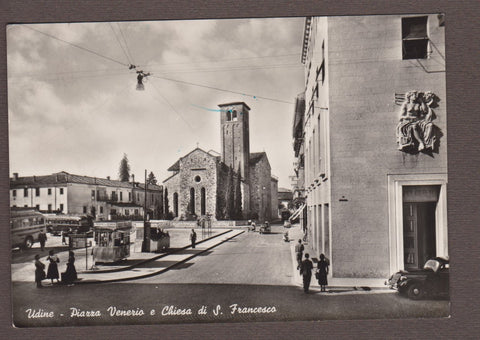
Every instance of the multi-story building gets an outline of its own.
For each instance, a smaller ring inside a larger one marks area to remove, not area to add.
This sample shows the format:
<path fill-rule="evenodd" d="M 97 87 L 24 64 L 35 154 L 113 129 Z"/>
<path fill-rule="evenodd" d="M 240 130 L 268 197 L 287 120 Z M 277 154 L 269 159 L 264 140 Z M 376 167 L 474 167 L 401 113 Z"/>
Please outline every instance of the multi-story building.
<path fill-rule="evenodd" d="M 10 207 L 32 207 L 43 212 L 51 212 L 85 214 L 93 216 L 98 220 L 121 218 L 138 217 L 142 218 L 145 210 L 150 218 L 162 218 L 163 196 L 163 187 L 149 184 L 145 193 L 145 185 L 137 182 L 125 182 L 114 180 L 70 174 L 66 172 L 59 172 L 51 175 L 20 177 L 16 172 L 10 180 Z"/>
<path fill-rule="evenodd" d="M 313 257 L 323 253 L 331 260 L 330 284 L 381 285 L 386 277 L 399 270 L 422 267 L 427 259 L 434 256 L 448 256 L 447 231 L 447 154 L 444 20 L 442 15 L 428 15 L 333 17 L 310 17 L 306 19 L 303 43 L 302 62 L 305 66 L 305 109 L 302 115 L 294 116 L 294 147 L 298 162 L 297 172 L 304 170 L 304 186 L 306 201 L 308 238 L 316 252 Z"/>

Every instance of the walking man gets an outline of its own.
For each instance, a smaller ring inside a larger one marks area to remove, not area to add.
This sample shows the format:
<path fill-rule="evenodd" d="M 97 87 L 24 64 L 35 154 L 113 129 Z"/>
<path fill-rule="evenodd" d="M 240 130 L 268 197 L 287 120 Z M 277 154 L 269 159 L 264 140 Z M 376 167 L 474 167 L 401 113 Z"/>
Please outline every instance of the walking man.
<path fill-rule="evenodd" d="M 299 270 L 302 262 L 303 253 L 304 249 L 304 244 L 303 246 L 302 242 L 300 238 L 298 241 L 298 243 L 295 247 L 296 256 L 297 262 L 297 270 Z"/>
<path fill-rule="evenodd" d="M 192 228 L 190 235 L 191 244 L 192 248 L 195 248 L 196 239 L 197 237 L 196 232 Z"/>
<path fill-rule="evenodd" d="M 304 292 L 308 294 L 312 275 L 313 264 L 309 259 L 309 255 L 307 252 L 305 255 L 305 259 L 301 264 L 300 274 L 303 276 L 303 284 Z"/>
<path fill-rule="evenodd" d="M 42 231 L 41 231 L 38 236 L 39 244 L 40 242 L 41 251 L 44 251 L 45 245 L 47 238 L 46 234 Z"/>

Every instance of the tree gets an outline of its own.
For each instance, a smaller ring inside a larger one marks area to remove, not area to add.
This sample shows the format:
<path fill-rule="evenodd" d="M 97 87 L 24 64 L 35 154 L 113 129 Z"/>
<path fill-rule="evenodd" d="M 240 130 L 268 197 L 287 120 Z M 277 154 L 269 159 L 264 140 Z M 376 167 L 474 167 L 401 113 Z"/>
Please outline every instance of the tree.
<path fill-rule="evenodd" d="M 241 181 L 241 170 L 239 165 L 235 183 L 234 204 L 234 218 L 239 220 L 242 219 L 242 202 Z"/>
<path fill-rule="evenodd" d="M 147 181 L 148 184 L 156 185 L 157 184 L 157 180 L 153 172 L 151 171 L 148 176 Z"/>
<path fill-rule="evenodd" d="M 233 174 L 233 170 L 230 166 L 228 171 L 227 188 L 227 211 L 226 215 L 228 219 L 234 219 L 234 204 L 235 196 L 234 198 L 235 191 Z"/>
<path fill-rule="evenodd" d="M 123 182 L 128 182 L 130 177 L 130 166 L 128 160 L 127 155 L 124 153 L 123 157 L 120 163 L 119 170 L 119 180 Z"/>
<path fill-rule="evenodd" d="M 168 216 L 169 212 L 170 214 L 169 207 L 168 190 L 169 189 L 165 188 L 164 197 L 164 208 L 163 213 L 164 211 L 164 217 L 165 219 L 169 219 Z"/>

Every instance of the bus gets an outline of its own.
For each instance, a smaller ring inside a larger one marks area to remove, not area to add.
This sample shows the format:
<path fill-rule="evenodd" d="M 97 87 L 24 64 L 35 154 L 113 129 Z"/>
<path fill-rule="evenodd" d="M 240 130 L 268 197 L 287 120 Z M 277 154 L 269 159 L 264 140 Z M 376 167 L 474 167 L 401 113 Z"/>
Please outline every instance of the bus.
<path fill-rule="evenodd" d="M 87 215 L 75 214 L 47 214 L 46 217 L 47 228 L 48 232 L 54 235 L 59 235 L 63 232 L 68 233 L 91 233 L 93 224 L 91 217 Z"/>
<path fill-rule="evenodd" d="M 10 218 L 11 238 L 12 248 L 18 247 L 27 248 L 31 248 L 34 243 L 39 241 L 38 237 L 41 232 L 46 233 L 46 224 L 44 215 L 32 208 L 27 209 L 23 208 L 11 208 Z"/>

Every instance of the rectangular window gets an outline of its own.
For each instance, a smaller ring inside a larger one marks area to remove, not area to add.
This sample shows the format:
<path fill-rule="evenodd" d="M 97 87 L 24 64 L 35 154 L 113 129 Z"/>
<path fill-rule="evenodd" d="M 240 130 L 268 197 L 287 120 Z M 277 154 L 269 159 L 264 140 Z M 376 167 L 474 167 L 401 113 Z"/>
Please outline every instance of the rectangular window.
<path fill-rule="evenodd" d="M 414 17 L 402 18 L 402 46 L 403 56 L 402 56 L 404 60 L 411 59 L 426 59 L 428 54 L 427 53 L 428 42 L 429 40 L 427 33 L 427 24 L 428 16 L 422 16 L 420 17 Z"/>
<path fill-rule="evenodd" d="M 35 194 L 37 197 L 40 196 L 40 188 L 35 188 Z"/>
<path fill-rule="evenodd" d="M 128 216 L 129 214 L 129 209 L 125 209 L 125 215 Z"/>
<path fill-rule="evenodd" d="M 100 213 L 103 214 L 103 206 L 100 206 L 99 209 Z"/>
<path fill-rule="evenodd" d="M 139 215 L 139 210 L 137 209 L 135 209 L 135 215 L 139 216 L 137 215 Z"/>
<path fill-rule="evenodd" d="M 50 204 L 48 204 L 48 212 L 51 212 L 52 210 L 52 205 Z"/>
<path fill-rule="evenodd" d="M 28 188 L 24 188 L 24 197 L 28 197 Z"/>
<path fill-rule="evenodd" d="M 12 190 L 12 196 L 15 197 L 16 197 L 16 190 Z"/>
<path fill-rule="evenodd" d="M 40 205 L 37 204 L 36 206 L 36 210 L 40 210 Z"/>
<path fill-rule="evenodd" d="M 123 192 L 120 192 L 120 201 L 123 201 Z"/>
<path fill-rule="evenodd" d="M 83 206 L 83 212 L 84 214 L 87 213 L 87 207 L 85 206 Z"/>
<path fill-rule="evenodd" d="M 52 193 L 52 189 L 50 188 L 48 188 L 48 195 L 51 195 Z"/>
<path fill-rule="evenodd" d="M 140 197 L 138 192 L 137 194 L 137 201 L 140 201 L 140 198 L 138 197 Z"/>
<path fill-rule="evenodd" d="M 59 210 L 63 212 L 64 209 L 64 205 L 62 204 L 60 204 L 60 206 Z"/>
<path fill-rule="evenodd" d="M 62 188 L 60 188 L 60 195 L 63 195 L 64 193 L 64 189 Z"/>
<path fill-rule="evenodd" d="M 29 206 L 28 205 L 24 205 L 25 208 Z"/>
<path fill-rule="evenodd" d="M 95 190 L 91 190 L 91 198 L 94 199 L 95 199 Z"/>
<path fill-rule="evenodd" d="M 128 195 L 129 196 L 128 200 L 131 201 L 132 195 L 131 197 L 131 192 L 129 192 Z"/>

